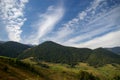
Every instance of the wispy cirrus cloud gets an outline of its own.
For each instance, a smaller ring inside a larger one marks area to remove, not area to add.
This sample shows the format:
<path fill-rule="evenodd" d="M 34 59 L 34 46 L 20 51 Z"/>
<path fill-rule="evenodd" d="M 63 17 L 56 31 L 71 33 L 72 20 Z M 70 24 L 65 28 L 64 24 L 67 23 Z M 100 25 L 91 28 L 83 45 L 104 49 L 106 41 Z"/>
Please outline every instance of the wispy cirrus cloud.
<path fill-rule="evenodd" d="M 113 30 L 119 30 L 120 28 L 120 22 L 119 24 L 120 18 L 119 20 L 120 16 L 118 11 L 120 11 L 120 7 L 117 7 L 111 10 L 107 13 L 104 14 L 104 12 L 100 17 L 94 18 L 96 19 L 90 22 L 90 23 L 85 26 L 86 27 L 88 28 L 84 29 L 79 33 L 83 33 L 81 36 L 81 34 L 68 40 L 67 42 L 73 42 L 71 43 L 78 42 L 88 39 L 88 40 L 92 38 L 95 38 L 93 37 L 101 34 L 102 34 L 106 32 L 113 31 L 111 30 L 115 31 Z"/>
<path fill-rule="evenodd" d="M 86 47 L 94 49 L 100 47 L 115 47 L 119 45 L 120 45 L 120 38 L 119 34 L 120 36 L 120 31 L 114 31 L 116 32 L 111 32 L 100 37 L 97 37 L 84 43 L 78 44 L 71 44 L 68 46 L 81 47 Z"/>
<path fill-rule="evenodd" d="M 42 38 L 46 36 L 48 33 L 52 31 L 57 23 L 61 20 L 63 16 L 65 11 L 62 3 L 57 6 L 49 6 L 46 12 L 42 14 L 39 15 L 39 18 L 37 22 L 36 21 L 36 25 L 34 25 L 34 29 L 36 26 L 37 31 L 36 29 L 36 33 L 35 31 L 34 34 L 29 37 L 29 41 L 26 42 L 28 43 L 39 44 L 42 40 Z"/>
<path fill-rule="evenodd" d="M 120 7 L 118 2 L 118 4 L 113 0 L 111 0 L 111 2 L 113 5 L 110 6 L 110 1 L 106 0 L 94 0 L 89 7 L 88 6 L 85 10 L 78 13 L 77 17 L 74 18 L 67 23 L 57 31 L 56 30 L 56 35 L 52 35 L 54 36 L 47 39 L 50 40 L 48 39 L 64 44 L 62 45 L 66 45 L 78 47 L 87 47 L 92 48 L 103 47 L 116 46 L 120 45 L 118 41 L 119 37 L 118 39 L 117 37 L 119 33 L 120 32 L 114 32 L 120 30 L 120 17 L 119 12 L 120 14 Z M 115 44 L 110 42 L 112 38 L 113 38 L 115 43 L 115 41 L 117 42 Z M 114 38 L 109 36 L 114 35 L 115 36 L 115 40 Z M 100 42 L 100 44 L 95 45 L 96 42 Z M 103 41 L 101 43 L 100 41 L 102 37 L 103 39 Z M 108 39 L 106 40 L 105 38 L 106 36 Z M 109 45 L 108 45 L 109 43 L 111 44 Z M 114 2 L 114 4 L 112 3 Z M 65 34 L 62 34 L 63 33 Z"/>
<path fill-rule="evenodd" d="M 55 32 L 55 35 L 52 35 L 54 36 L 47 39 L 50 40 L 48 39 L 53 40 L 57 42 L 62 42 L 62 44 L 65 40 L 65 38 L 66 38 L 73 34 L 76 34 L 78 32 L 75 30 L 82 29 L 78 31 L 80 32 L 81 30 L 82 32 L 83 27 L 81 26 L 84 26 L 85 22 L 84 24 L 85 20 L 87 24 L 88 21 L 90 21 L 92 15 L 94 15 L 96 10 L 97 10 L 97 8 L 100 4 L 101 2 L 102 4 L 103 0 L 94 0 L 94 1 L 90 3 L 92 4 L 88 7 L 83 11 L 82 11 L 79 13 L 78 14 L 76 17 L 64 24 L 63 25 L 63 26 L 58 29 L 59 30 Z M 88 16 L 89 15 L 91 16 Z"/>
<path fill-rule="evenodd" d="M 21 39 L 21 35 L 22 31 L 21 28 L 26 20 L 26 18 L 24 16 L 24 9 L 27 2 L 28 4 L 28 0 L 0 0 L 0 17 L 2 20 L 2 21 L 6 28 L 6 32 L 7 30 L 9 40 L 18 41 L 18 43 Z"/>

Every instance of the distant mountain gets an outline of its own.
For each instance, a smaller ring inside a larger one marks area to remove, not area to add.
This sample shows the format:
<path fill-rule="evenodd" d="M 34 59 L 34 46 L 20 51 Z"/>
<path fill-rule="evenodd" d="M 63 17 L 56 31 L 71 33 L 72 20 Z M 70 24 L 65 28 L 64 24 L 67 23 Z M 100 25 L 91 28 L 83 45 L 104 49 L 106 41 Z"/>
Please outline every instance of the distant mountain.
<path fill-rule="evenodd" d="M 114 47 L 112 48 L 105 48 L 108 50 L 120 55 L 120 47 Z"/>
<path fill-rule="evenodd" d="M 21 59 L 27 58 L 29 57 L 33 57 L 36 59 L 34 60 L 43 61 L 58 63 L 66 63 L 72 65 L 73 65 L 79 62 L 86 62 L 90 64 L 91 65 L 96 66 L 100 66 L 111 63 L 116 63 L 120 64 L 120 56 L 116 54 L 115 54 L 112 52 L 102 48 L 100 48 L 93 50 L 86 48 L 79 48 L 69 47 L 63 46 L 59 44 L 49 41 L 45 42 L 37 46 L 30 49 L 25 50 L 22 54 L 20 54 L 18 58 Z"/>
<path fill-rule="evenodd" d="M 120 64 L 120 55 L 115 54 L 112 52 L 102 48 L 98 48 L 94 50 L 93 51 L 91 55 L 90 55 L 87 61 L 89 64 L 95 66 L 93 65 L 97 66 L 101 66 L 107 64 L 116 63 Z"/>
<path fill-rule="evenodd" d="M 0 45 L 0 56 L 5 56 L 12 57 L 16 57 L 21 53 L 23 53 L 21 52 L 27 49 L 31 47 L 30 46 L 19 43 L 18 42 L 8 41 L 9 42 L 5 42 Z"/>
<path fill-rule="evenodd" d="M 0 44 L 3 44 L 4 42 L 5 41 L 0 41 Z"/>

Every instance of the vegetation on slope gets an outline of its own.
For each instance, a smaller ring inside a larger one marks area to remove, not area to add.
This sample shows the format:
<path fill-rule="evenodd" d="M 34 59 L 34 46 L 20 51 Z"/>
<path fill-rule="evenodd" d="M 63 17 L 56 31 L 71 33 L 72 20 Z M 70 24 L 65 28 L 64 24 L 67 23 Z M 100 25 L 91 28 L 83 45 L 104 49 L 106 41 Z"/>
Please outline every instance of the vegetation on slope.
<path fill-rule="evenodd" d="M 25 80 L 23 79 L 34 80 L 59 80 L 120 80 L 120 55 L 115 54 L 112 52 L 102 48 L 100 48 L 93 50 L 85 48 L 76 48 L 63 46 L 53 42 L 47 41 L 49 42 L 46 42 L 37 46 L 28 49 L 29 46 L 25 47 L 26 45 L 14 42 L 8 42 L 4 43 L 0 45 L 0 54 L 5 51 L 5 56 L 15 57 L 19 55 L 19 57 L 18 58 L 22 60 L 20 60 L 12 58 L 0 57 L 0 75 L 0 79 L 4 80 L 8 79 L 7 80 L 11 79 L 14 80 Z M 19 52 L 18 54 L 16 53 Z"/>
<path fill-rule="evenodd" d="M 37 80 L 39 78 L 41 80 L 46 80 L 38 75 L 40 74 L 36 74 L 38 73 L 33 69 L 35 68 L 33 68 L 28 64 L 26 64 L 22 62 L 12 58 L 4 57 L 0 57 L 0 79 L 3 80 L 27 80 L 25 79 L 30 80 L 34 80 L 32 79 Z"/>
<path fill-rule="evenodd" d="M 85 48 L 76 48 L 63 46 L 53 42 L 48 41 L 48 42 L 43 43 L 38 46 L 32 48 L 24 51 L 22 54 L 20 54 L 18 58 L 21 59 L 23 59 L 29 57 L 33 57 L 38 61 L 44 61 L 56 63 L 66 63 L 72 66 L 73 68 L 77 63 L 82 62 L 86 62 L 93 66 L 102 66 L 106 64 L 113 63 L 115 63 L 120 64 L 120 55 L 114 54 L 114 53 L 109 51 L 102 48 L 97 49 L 93 50 Z"/>
<path fill-rule="evenodd" d="M 110 51 L 106 50 L 102 48 L 97 48 L 99 49 L 95 49 L 91 55 L 89 57 L 87 61 L 90 65 L 98 67 L 96 66 L 102 66 L 106 64 L 110 64 L 115 63 L 120 64 L 120 55 L 115 54 Z"/>
<path fill-rule="evenodd" d="M 22 52 L 27 49 L 31 47 L 30 46 L 19 43 L 10 41 L 8 42 L 2 43 L 0 46 L 0 56 L 4 56 L 11 57 L 15 58 L 16 57 Z"/>
<path fill-rule="evenodd" d="M 71 72 L 69 72 L 65 71 L 65 72 L 61 70 L 61 72 L 53 70 L 49 68 L 47 68 L 43 66 L 36 64 L 31 63 L 27 63 L 23 61 L 20 61 L 15 59 L 4 57 L 0 57 L 0 72 L 1 76 L 0 74 L 0 79 L 5 80 L 27 80 L 25 79 L 30 80 L 82 80 L 81 77 L 88 78 L 86 79 L 92 80 L 93 78 L 97 78 L 95 77 L 91 74 L 90 74 L 87 72 L 83 71 L 78 74 Z M 83 75 L 79 75 L 82 73 L 84 73 Z"/>
<path fill-rule="evenodd" d="M 92 50 L 85 48 L 79 48 L 67 47 L 60 45 L 59 44 L 48 41 L 49 42 L 46 42 L 42 44 L 31 49 L 24 51 L 21 55 L 20 54 L 18 58 L 22 58 L 33 57 L 37 59 L 35 60 L 40 60 L 57 63 L 66 63 L 72 65 L 76 64 L 77 62 L 81 62 L 81 61 L 83 62 L 87 59 L 90 54 Z"/>
<path fill-rule="evenodd" d="M 16 80 L 26 80 L 24 79 L 31 80 L 119 80 L 120 78 L 120 65 L 115 64 L 111 65 L 107 65 L 103 67 L 93 68 L 95 67 L 90 66 L 85 63 L 81 63 L 78 65 L 77 65 L 73 68 L 72 69 L 69 65 L 65 64 L 59 64 L 44 62 L 37 62 L 33 60 L 35 59 L 31 58 L 28 58 L 21 61 L 18 60 L 13 58 L 0 57 L 0 72 L 1 76 L 0 74 L 0 79 L 5 80 L 11 80 L 9 79 Z"/>
<path fill-rule="evenodd" d="M 98 67 L 96 68 L 92 66 L 90 66 L 86 63 L 80 63 L 73 67 L 69 66 L 71 65 L 65 64 L 56 63 L 58 64 L 54 63 L 46 62 L 37 62 L 33 60 L 35 59 L 31 58 L 27 58 L 23 60 L 24 62 L 34 64 L 35 66 L 35 63 L 38 67 L 40 66 L 44 67 L 46 69 L 51 70 L 56 72 L 61 73 L 65 75 L 65 74 L 69 74 L 70 75 L 72 73 L 71 77 L 72 76 L 76 76 L 77 80 L 81 80 L 80 79 L 81 72 L 86 73 L 84 76 L 84 73 L 82 77 L 89 76 L 90 75 L 92 77 L 93 75 L 95 79 L 96 80 L 100 80 L 98 79 L 103 80 L 113 80 L 115 77 L 116 79 L 119 78 L 120 80 L 119 76 L 120 78 L 120 65 L 118 64 L 108 64 L 101 67 Z M 90 78 L 91 79 L 94 80 L 93 78 Z M 89 73 L 88 75 L 86 74 Z M 85 77 L 87 78 L 89 77 Z M 90 80 L 88 79 L 86 79 L 88 80 Z"/>

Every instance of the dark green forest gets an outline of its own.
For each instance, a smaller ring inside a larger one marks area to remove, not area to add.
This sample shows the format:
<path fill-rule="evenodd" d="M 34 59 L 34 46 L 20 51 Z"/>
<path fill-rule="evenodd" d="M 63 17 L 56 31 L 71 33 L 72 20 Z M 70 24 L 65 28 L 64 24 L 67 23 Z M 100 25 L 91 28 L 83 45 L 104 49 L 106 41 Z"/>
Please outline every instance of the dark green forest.
<path fill-rule="evenodd" d="M 58 63 L 63 63 L 70 64 L 72 66 L 76 65 L 79 62 L 86 62 L 93 66 L 102 66 L 106 64 L 112 63 L 116 63 L 120 64 L 120 55 L 114 54 L 114 53 L 103 48 L 100 48 L 93 50 L 86 48 L 79 48 L 69 47 L 63 46 L 53 42 L 49 41 L 46 42 L 41 44 L 37 46 L 30 49 L 26 50 L 21 54 L 17 57 L 20 59 L 28 58 L 29 57 L 33 57 L 37 60 L 40 61 L 44 61 Z"/>

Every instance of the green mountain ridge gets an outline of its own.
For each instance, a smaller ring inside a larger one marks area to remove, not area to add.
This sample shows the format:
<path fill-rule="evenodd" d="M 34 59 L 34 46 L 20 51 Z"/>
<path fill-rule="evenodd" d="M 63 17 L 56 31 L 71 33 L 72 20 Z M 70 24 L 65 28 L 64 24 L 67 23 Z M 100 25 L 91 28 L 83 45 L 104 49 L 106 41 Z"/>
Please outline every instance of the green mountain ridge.
<path fill-rule="evenodd" d="M 30 48 L 30 46 L 16 42 L 10 41 L 3 43 L 0 45 L 0 56 L 14 57 L 16 57 L 25 50 L 29 48 Z"/>
<path fill-rule="evenodd" d="M 49 62 L 62 63 L 66 63 L 70 64 L 86 60 L 86 59 L 89 55 L 89 54 L 92 50 L 85 48 L 83 48 L 79 49 L 81 48 L 66 47 L 50 41 L 48 41 L 46 42 L 41 44 L 28 50 L 26 50 L 21 54 L 20 54 L 18 58 L 22 58 L 33 57 L 37 59 L 37 60 L 41 60 L 45 61 L 44 60 Z"/>
<path fill-rule="evenodd" d="M 93 65 L 100 66 L 101 66 L 105 64 L 109 64 L 116 63 L 120 64 L 120 56 L 116 54 L 114 54 L 114 53 L 103 48 L 98 48 L 92 51 L 94 52 L 89 56 L 88 60 L 87 60 L 89 64 L 95 66 Z"/>
<path fill-rule="evenodd" d="M 114 54 L 114 53 L 103 48 L 100 48 L 93 50 L 86 48 L 79 48 L 69 47 L 63 46 L 59 44 L 49 41 L 45 42 L 37 46 L 30 49 L 26 50 L 21 54 L 17 57 L 20 59 L 22 59 L 30 57 L 34 57 L 36 59 L 34 60 L 43 61 L 58 63 L 66 63 L 72 65 L 72 66 L 78 63 L 79 62 L 86 62 L 93 66 L 100 66 L 111 63 L 115 63 L 120 64 L 120 56 L 116 54 Z"/>
<path fill-rule="evenodd" d="M 32 46 L 31 48 L 31 46 L 19 43 L 18 42 L 8 41 L 9 42 L 5 42 L 0 45 L 0 56 L 14 57 L 15 58 L 23 59 L 31 57 L 35 57 L 33 58 L 37 61 L 44 61 L 56 63 L 63 63 L 68 64 L 72 66 L 76 65 L 77 63 L 82 62 L 89 63 L 89 65 L 96 66 L 102 66 L 106 64 L 111 64 L 115 63 L 120 64 L 120 55 L 118 55 L 104 48 L 98 48 L 93 50 L 88 48 L 79 48 L 64 46 L 60 44 L 50 41 L 47 41 L 37 46 Z"/>

